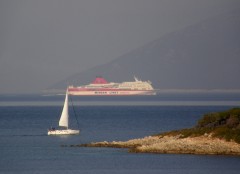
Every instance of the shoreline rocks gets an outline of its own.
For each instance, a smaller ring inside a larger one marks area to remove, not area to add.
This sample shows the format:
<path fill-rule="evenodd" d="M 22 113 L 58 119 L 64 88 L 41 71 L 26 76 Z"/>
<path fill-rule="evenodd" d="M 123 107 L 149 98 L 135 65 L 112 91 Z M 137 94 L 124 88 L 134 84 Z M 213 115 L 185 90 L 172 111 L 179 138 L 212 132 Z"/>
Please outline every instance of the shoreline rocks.
<path fill-rule="evenodd" d="M 100 147 L 123 148 L 128 148 L 129 152 L 136 153 L 156 153 L 163 154 L 167 153 L 174 154 L 190 154 L 213 155 L 236 155 L 240 156 L 240 144 L 231 141 L 227 141 L 222 139 L 216 138 L 211 137 L 211 135 L 206 135 L 195 137 L 181 138 L 181 135 L 174 135 L 176 136 L 168 135 L 162 136 L 150 136 L 143 138 L 139 139 L 135 139 L 123 142 L 124 141 L 120 141 L 106 142 L 108 141 L 77 145 L 73 145 L 70 147 Z"/>
<path fill-rule="evenodd" d="M 124 148 L 128 148 L 129 152 L 142 153 L 163 153 L 186 154 L 194 154 L 217 155 L 236 155 L 240 156 L 240 108 L 233 108 L 226 111 L 206 114 L 198 121 L 197 126 L 192 128 L 173 131 L 162 133 L 160 134 L 139 139 L 135 139 L 123 142 L 122 141 L 114 142 L 100 142 L 87 144 L 77 145 L 73 145 L 73 147 L 77 146 L 84 147 L 101 147 Z"/>

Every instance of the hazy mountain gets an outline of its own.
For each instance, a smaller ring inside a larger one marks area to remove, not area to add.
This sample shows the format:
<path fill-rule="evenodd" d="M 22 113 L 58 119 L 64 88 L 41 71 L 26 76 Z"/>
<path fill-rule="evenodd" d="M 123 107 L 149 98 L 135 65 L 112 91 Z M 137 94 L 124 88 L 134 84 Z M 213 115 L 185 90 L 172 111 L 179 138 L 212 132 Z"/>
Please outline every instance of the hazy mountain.
<path fill-rule="evenodd" d="M 100 75 L 104 77 L 109 81 L 118 82 L 133 80 L 134 75 L 143 80 L 148 80 L 152 81 L 155 88 L 159 88 L 166 89 L 170 88 L 187 89 L 240 89 L 240 82 L 239 78 L 240 72 L 240 10 L 229 12 L 201 22 L 195 25 L 187 27 L 179 31 L 171 33 L 126 54 L 110 62 L 76 74 L 52 86 L 52 88 L 64 88 L 68 85 L 82 85 L 91 82 L 96 76 Z"/>

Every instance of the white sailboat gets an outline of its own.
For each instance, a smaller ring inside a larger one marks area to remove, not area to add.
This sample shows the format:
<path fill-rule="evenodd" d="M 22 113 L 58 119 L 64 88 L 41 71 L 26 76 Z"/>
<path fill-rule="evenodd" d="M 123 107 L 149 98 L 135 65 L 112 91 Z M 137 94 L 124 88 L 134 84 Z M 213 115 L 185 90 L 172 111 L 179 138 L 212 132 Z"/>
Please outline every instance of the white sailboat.
<path fill-rule="evenodd" d="M 80 132 L 79 130 L 75 130 L 69 129 L 69 125 L 68 122 L 69 118 L 68 109 L 68 91 L 67 89 L 66 93 L 64 105 L 61 116 L 59 121 L 59 125 L 60 127 L 64 127 L 67 129 L 63 129 L 57 130 L 54 128 L 49 129 L 48 131 L 48 135 L 72 135 L 79 134 Z"/>

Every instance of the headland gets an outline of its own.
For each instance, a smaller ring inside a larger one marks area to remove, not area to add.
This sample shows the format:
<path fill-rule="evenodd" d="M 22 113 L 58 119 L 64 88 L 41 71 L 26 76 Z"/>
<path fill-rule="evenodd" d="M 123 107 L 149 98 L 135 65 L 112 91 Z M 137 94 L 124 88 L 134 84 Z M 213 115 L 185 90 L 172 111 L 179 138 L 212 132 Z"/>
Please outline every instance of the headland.
<path fill-rule="evenodd" d="M 73 147 L 101 147 L 124 148 L 128 148 L 129 152 L 140 153 L 157 153 L 161 154 L 165 153 L 176 154 L 187 154 L 222 155 L 236 155 L 240 156 L 240 108 L 234 108 L 227 111 L 221 112 L 211 113 L 204 115 L 202 119 L 199 120 L 196 126 L 192 128 L 172 131 L 146 137 L 138 139 L 133 139 L 128 141 L 98 142 L 88 143 L 90 144 L 70 145 Z"/>

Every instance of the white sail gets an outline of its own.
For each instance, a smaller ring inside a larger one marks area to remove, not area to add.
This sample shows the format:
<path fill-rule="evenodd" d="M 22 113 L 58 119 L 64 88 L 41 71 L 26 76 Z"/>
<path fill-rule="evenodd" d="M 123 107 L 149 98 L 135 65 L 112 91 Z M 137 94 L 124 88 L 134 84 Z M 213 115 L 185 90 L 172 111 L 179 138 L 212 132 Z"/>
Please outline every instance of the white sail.
<path fill-rule="evenodd" d="M 68 91 L 67 89 L 66 94 L 64 105 L 61 116 L 59 122 L 59 126 L 67 127 L 68 129 L 68 117 L 69 119 L 68 110 Z"/>

